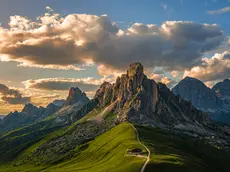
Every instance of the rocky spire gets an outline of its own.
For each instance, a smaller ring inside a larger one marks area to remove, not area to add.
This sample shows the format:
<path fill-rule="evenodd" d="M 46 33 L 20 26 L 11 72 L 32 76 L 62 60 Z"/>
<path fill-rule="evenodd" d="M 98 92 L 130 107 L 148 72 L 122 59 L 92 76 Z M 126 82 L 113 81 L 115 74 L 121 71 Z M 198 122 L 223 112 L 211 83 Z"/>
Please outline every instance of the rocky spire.
<path fill-rule="evenodd" d="M 154 111 L 158 98 L 157 84 L 152 80 L 148 79 L 146 75 L 143 73 L 144 69 L 140 63 L 132 63 L 129 67 L 126 74 L 124 74 L 116 79 L 116 82 L 112 85 L 109 83 L 104 83 L 96 93 L 95 98 L 98 98 L 102 106 L 104 106 L 110 103 L 114 103 L 114 109 L 118 115 L 121 120 L 125 120 L 128 118 L 136 119 L 140 119 L 141 114 L 146 114 L 146 116 L 150 115 L 150 111 Z M 125 113 L 121 113 L 125 108 L 126 112 Z M 129 113 L 130 109 L 133 113 Z"/>
<path fill-rule="evenodd" d="M 73 86 L 72 88 L 70 88 L 68 97 L 67 98 L 65 104 L 66 106 L 71 105 L 72 105 L 78 102 L 78 101 L 87 102 L 89 101 L 89 99 L 84 92 L 83 92 L 77 87 L 74 88 Z"/>
<path fill-rule="evenodd" d="M 143 73 L 143 71 L 144 69 L 142 64 L 138 62 L 130 64 L 129 69 L 128 68 L 127 73 L 128 77 L 132 77 L 136 75 L 142 75 Z"/>
<path fill-rule="evenodd" d="M 201 113 L 192 106 L 192 104 L 187 101 L 182 101 L 179 97 L 174 95 L 166 85 L 162 84 L 157 84 L 154 80 L 150 79 L 143 73 L 144 69 L 140 63 L 132 63 L 127 71 L 127 73 L 117 78 L 115 83 L 111 84 L 107 82 L 103 83 L 97 92 L 94 98 L 99 102 L 98 105 L 103 108 L 107 106 L 112 106 L 112 110 L 117 116 L 119 121 L 126 121 L 126 120 L 138 123 L 162 123 L 166 125 L 174 125 L 183 122 L 191 121 L 193 124 L 195 120 L 201 123 L 209 121 L 207 115 Z"/>

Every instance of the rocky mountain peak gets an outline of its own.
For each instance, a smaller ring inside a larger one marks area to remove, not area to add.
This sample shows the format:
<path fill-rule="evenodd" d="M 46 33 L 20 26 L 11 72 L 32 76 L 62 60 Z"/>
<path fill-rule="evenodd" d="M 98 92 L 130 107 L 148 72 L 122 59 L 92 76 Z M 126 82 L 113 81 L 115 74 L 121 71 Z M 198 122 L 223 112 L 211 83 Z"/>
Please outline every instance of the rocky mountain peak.
<path fill-rule="evenodd" d="M 198 108 L 214 108 L 218 105 L 218 101 L 215 92 L 209 88 L 201 81 L 197 79 L 189 77 L 186 77 L 177 84 L 172 90 L 175 95 L 179 95 L 183 98 L 188 101 L 191 101 L 194 106 Z"/>
<path fill-rule="evenodd" d="M 37 107 L 30 103 L 27 103 L 22 110 L 22 113 L 28 114 L 37 113 L 38 109 L 39 111 L 38 107 Z"/>
<path fill-rule="evenodd" d="M 215 93 L 216 91 L 217 96 L 223 99 L 230 99 L 230 81 L 229 79 L 225 79 L 225 80 L 214 85 L 212 89 Z"/>
<path fill-rule="evenodd" d="M 127 73 L 128 77 L 132 77 L 136 75 L 142 75 L 144 70 L 143 65 L 141 63 L 137 62 L 130 64 L 129 69 L 128 68 Z"/>
<path fill-rule="evenodd" d="M 55 105 L 60 107 L 64 105 L 65 104 L 65 100 L 63 99 L 59 100 L 54 100 L 52 103 Z"/>
<path fill-rule="evenodd" d="M 202 123 L 205 121 L 209 121 L 207 115 L 201 113 L 192 106 L 192 104 L 185 100 L 174 95 L 166 85 L 162 84 L 157 84 L 154 80 L 147 78 L 143 71 L 144 70 L 143 66 L 139 63 L 132 63 L 127 71 L 127 73 L 117 78 L 115 83 L 113 84 L 106 82 L 101 85 L 94 98 L 98 100 L 100 107 L 109 107 L 117 116 L 119 121 L 130 121 L 138 123 L 149 123 L 153 124 L 153 122 L 166 124 L 167 125 L 172 125 L 178 123 L 184 122 L 189 120 L 193 122 L 196 121 Z"/>
<path fill-rule="evenodd" d="M 85 93 L 81 91 L 78 87 L 73 87 L 71 88 L 70 88 L 68 97 L 67 98 L 65 103 L 66 107 L 68 105 L 72 105 L 78 102 L 78 101 L 82 101 L 84 102 L 89 101 L 89 100 Z"/>

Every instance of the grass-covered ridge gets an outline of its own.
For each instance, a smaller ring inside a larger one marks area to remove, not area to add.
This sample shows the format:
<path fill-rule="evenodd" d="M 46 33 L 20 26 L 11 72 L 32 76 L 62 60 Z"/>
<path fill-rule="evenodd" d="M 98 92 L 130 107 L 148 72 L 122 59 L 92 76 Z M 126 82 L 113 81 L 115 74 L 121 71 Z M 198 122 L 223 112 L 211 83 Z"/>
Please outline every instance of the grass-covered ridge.
<path fill-rule="evenodd" d="M 184 171 L 189 172 L 230 172 L 230 154 L 212 146 L 197 138 L 192 137 L 181 134 L 176 134 L 169 132 L 163 131 L 159 129 L 153 128 L 148 128 L 141 126 L 134 126 L 136 127 L 140 137 L 140 139 L 151 151 L 151 158 L 149 163 L 146 168 L 146 172 L 165 172 L 169 171 L 184 172 Z"/>
<path fill-rule="evenodd" d="M 66 160 L 56 165 L 54 164 L 35 166 L 29 163 L 17 166 L 15 164 L 7 167 L 3 166 L 0 167 L 0 171 L 61 171 L 79 171 L 86 172 L 91 171 L 100 172 L 104 171 L 119 172 L 133 172 L 137 171 L 138 172 L 145 160 L 144 158 L 140 158 L 131 156 L 125 156 L 125 154 L 128 149 L 138 148 L 145 149 L 137 142 L 135 131 L 129 123 L 122 123 L 109 131 L 97 137 L 93 140 L 89 142 L 82 145 L 78 146 L 74 149 L 74 157 L 68 160 Z M 31 153 L 31 149 L 36 149 L 32 146 L 22 154 L 21 158 L 26 157 L 25 153 Z M 42 143 L 42 141 L 39 142 Z"/>

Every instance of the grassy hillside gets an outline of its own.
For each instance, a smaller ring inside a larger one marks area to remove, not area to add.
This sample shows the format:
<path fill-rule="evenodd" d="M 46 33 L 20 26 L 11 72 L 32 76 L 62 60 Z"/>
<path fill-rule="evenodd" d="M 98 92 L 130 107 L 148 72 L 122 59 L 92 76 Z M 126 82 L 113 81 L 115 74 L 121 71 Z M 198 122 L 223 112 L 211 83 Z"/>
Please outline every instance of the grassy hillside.
<path fill-rule="evenodd" d="M 151 152 L 151 159 L 149 163 L 146 168 L 146 172 L 153 172 L 151 171 L 158 172 L 173 171 L 182 172 L 186 171 L 189 172 L 229 172 L 230 170 L 230 154 L 229 154 L 207 144 L 203 141 L 199 139 L 194 138 L 179 134 L 175 134 L 152 128 L 152 129 L 147 128 L 140 126 L 136 126 L 141 140 L 146 145 L 150 148 Z"/>
<path fill-rule="evenodd" d="M 124 123 L 99 136 L 94 140 L 77 147 L 74 150 L 75 156 L 69 160 L 62 162 L 57 165 L 51 164 L 36 166 L 28 163 L 23 165 L 16 166 L 15 164 L 6 167 L 2 166 L 0 167 L 0 171 L 48 171 L 58 171 L 62 172 L 67 171 L 75 171 L 86 172 L 90 171 L 99 172 L 108 171 L 115 172 L 130 172 L 138 172 L 145 160 L 144 158 L 140 158 L 131 156 L 124 156 L 128 149 L 138 148 L 145 149 L 136 141 L 136 135 L 135 131 L 129 123 Z M 29 153 L 36 147 L 33 146 L 24 152 Z M 20 157 L 23 158 L 23 156 Z"/>
<path fill-rule="evenodd" d="M 16 172 L 20 171 L 25 172 L 41 171 L 48 172 L 70 172 L 74 171 L 83 172 L 103 172 L 107 171 L 114 172 L 139 172 L 146 159 L 142 157 L 131 156 L 127 156 L 127 151 L 136 148 L 140 148 L 145 152 L 145 148 L 139 144 L 136 137 L 136 133 L 131 124 L 127 123 L 123 123 L 111 129 L 111 124 L 109 119 L 113 121 L 111 117 L 107 120 L 102 122 L 88 120 L 102 111 L 98 110 L 91 113 L 79 122 L 67 128 L 61 128 L 54 131 L 46 131 L 46 129 L 34 130 L 26 134 L 25 129 L 16 131 L 23 135 L 18 136 L 13 132 L 4 136 L 0 142 L 0 150 L 5 152 L 0 155 L 0 172 Z M 151 150 L 151 159 L 146 168 L 145 172 L 165 172 L 170 171 L 185 172 L 229 172 L 230 155 L 218 149 L 207 144 L 203 141 L 195 138 L 163 131 L 158 129 L 145 127 L 136 125 L 137 130 L 141 141 Z M 106 116 L 114 116 L 114 114 L 110 114 Z M 37 138 L 35 133 L 40 134 Z M 104 134 L 102 130 L 107 131 Z"/>

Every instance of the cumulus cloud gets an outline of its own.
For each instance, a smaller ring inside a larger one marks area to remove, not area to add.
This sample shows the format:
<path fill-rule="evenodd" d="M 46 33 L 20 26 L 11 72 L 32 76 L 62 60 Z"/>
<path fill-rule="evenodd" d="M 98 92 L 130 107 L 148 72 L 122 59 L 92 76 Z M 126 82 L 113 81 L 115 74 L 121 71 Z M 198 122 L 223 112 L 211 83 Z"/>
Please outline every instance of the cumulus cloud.
<path fill-rule="evenodd" d="M 219 26 L 215 24 L 200 24 L 192 22 L 182 21 L 167 21 L 159 26 L 152 24 L 147 25 L 139 23 L 135 23 L 131 27 L 124 29 L 119 28 L 115 22 L 111 21 L 107 15 L 100 16 L 83 14 L 70 14 L 65 17 L 61 17 L 60 15 L 51 11 L 46 13 L 35 21 L 33 21 L 21 16 L 11 16 L 9 24 L 9 29 L 0 27 L 0 59 L 3 61 L 14 61 L 18 62 L 20 66 L 41 67 L 46 68 L 81 70 L 84 65 L 89 61 L 99 65 L 110 66 L 115 69 L 125 69 L 131 63 L 135 61 L 140 61 L 145 67 L 156 67 L 161 66 L 168 70 L 182 70 L 190 68 L 200 63 L 202 55 L 207 52 L 218 48 L 224 38 L 223 32 Z"/>
<path fill-rule="evenodd" d="M 171 88 L 172 87 L 176 84 L 175 81 L 166 76 L 163 76 L 160 74 L 153 73 L 152 75 L 149 75 L 149 78 L 155 80 L 156 82 L 160 82 L 165 84 L 169 87 Z"/>
<path fill-rule="evenodd" d="M 103 81 L 101 80 L 96 79 L 92 78 L 83 78 L 79 79 L 71 78 L 44 78 L 46 79 L 30 80 L 24 81 L 23 83 L 26 87 L 27 88 L 31 88 L 43 90 L 68 90 L 72 87 L 79 87 L 81 90 L 86 92 L 95 91 Z"/>
<path fill-rule="evenodd" d="M 173 71 L 169 74 L 171 74 L 171 76 L 175 78 L 179 76 L 180 74 L 181 73 L 177 71 Z"/>
<path fill-rule="evenodd" d="M 0 87 L 1 99 L 4 103 L 11 104 L 25 104 L 29 102 L 30 102 L 30 97 L 24 97 L 20 91 L 15 89 L 11 89 L 5 85 L 4 84 L 0 84 Z"/>
<path fill-rule="evenodd" d="M 189 76 L 197 78 L 205 82 L 209 81 L 209 85 L 210 85 L 210 81 L 215 81 L 222 80 L 228 78 L 229 78 L 230 70 L 230 52 L 226 51 L 222 53 L 216 53 L 213 57 L 209 58 L 203 58 L 202 60 L 202 64 L 194 67 L 190 70 L 186 70 L 184 73 L 184 77 Z"/>
<path fill-rule="evenodd" d="M 226 7 L 219 9 L 215 10 L 211 10 L 207 12 L 210 14 L 218 14 L 225 13 L 230 11 L 230 7 Z"/>

